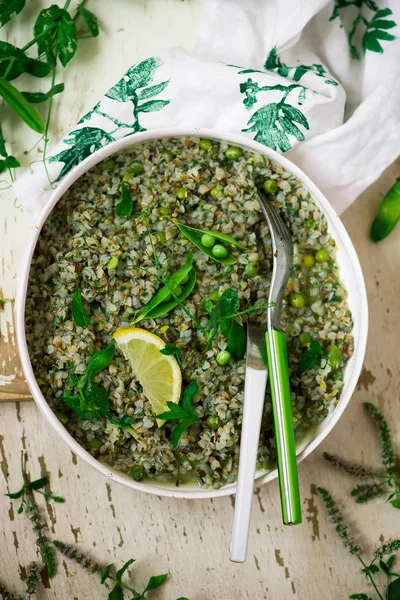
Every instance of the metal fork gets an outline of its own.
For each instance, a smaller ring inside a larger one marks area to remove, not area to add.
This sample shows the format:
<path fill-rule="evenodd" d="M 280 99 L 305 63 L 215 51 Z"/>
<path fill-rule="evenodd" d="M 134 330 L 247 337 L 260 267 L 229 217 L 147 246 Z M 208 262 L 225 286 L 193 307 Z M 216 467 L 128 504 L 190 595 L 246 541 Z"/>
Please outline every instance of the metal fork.
<path fill-rule="evenodd" d="M 249 528 L 256 466 L 262 416 L 268 372 L 265 345 L 265 328 L 258 327 L 252 324 L 247 324 L 247 344 L 245 381 L 243 411 L 240 445 L 239 467 L 237 484 L 230 556 L 231 561 L 240 563 L 246 561 Z"/>
<path fill-rule="evenodd" d="M 291 403 L 286 342 L 286 337 L 281 327 L 281 309 L 286 286 L 292 270 L 293 252 L 292 240 L 289 231 L 278 212 L 273 206 L 264 192 L 259 190 L 258 197 L 261 209 L 267 221 L 271 235 L 273 252 L 273 269 L 269 297 L 269 306 L 267 310 L 267 318 L 268 330 L 266 336 L 266 342 L 273 410 L 276 448 L 283 523 L 287 525 L 298 524 L 302 521 L 297 467 Z"/>

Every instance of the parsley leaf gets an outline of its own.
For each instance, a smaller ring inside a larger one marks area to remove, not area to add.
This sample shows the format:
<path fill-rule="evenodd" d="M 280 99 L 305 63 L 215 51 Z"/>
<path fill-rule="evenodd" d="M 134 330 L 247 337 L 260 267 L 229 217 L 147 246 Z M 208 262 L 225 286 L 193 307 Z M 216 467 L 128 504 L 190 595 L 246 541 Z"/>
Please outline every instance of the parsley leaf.
<path fill-rule="evenodd" d="M 115 214 L 122 218 L 127 218 L 131 216 L 133 209 L 133 201 L 128 189 L 125 183 L 121 182 L 120 189 L 120 197 L 119 202 L 115 205 Z"/>
<path fill-rule="evenodd" d="M 83 306 L 83 302 L 81 293 L 78 289 L 73 295 L 71 307 L 72 317 L 76 325 L 84 327 L 90 324 L 90 319 Z"/>
<path fill-rule="evenodd" d="M 180 353 L 181 352 L 181 348 L 171 343 L 167 343 L 164 348 L 159 351 L 164 355 L 174 355 L 179 365 L 182 365 Z"/>
<path fill-rule="evenodd" d="M 319 362 L 320 358 L 322 355 L 322 347 L 320 343 L 314 340 L 310 345 L 306 352 L 300 357 L 298 365 L 298 371 L 299 375 L 300 375 L 316 366 Z"/>
<path fill-rule="evenodd" d="M 196 381 L 192 381 L 186 388 L 184 392 L 181 406 L 178 405 L 172 402 L 166 402 L 169 410 L 156 416 L 157 418 L 163 420 L 176 420 L 181 422 L 176 424 L 172 431 L 172 445 L 173 449 L 177 448 L 181 437 L 185 430 L 191 425 L 199 420 L 199 418 L 193 410 L 191 406 L 192 399 L 199 389 L 199 387 Z"/>

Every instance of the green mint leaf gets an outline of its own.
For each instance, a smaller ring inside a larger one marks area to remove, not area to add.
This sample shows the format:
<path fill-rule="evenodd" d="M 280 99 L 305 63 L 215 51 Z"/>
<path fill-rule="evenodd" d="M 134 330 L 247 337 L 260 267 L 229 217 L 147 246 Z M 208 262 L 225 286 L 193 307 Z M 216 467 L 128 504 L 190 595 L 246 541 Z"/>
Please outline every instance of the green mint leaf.
<path fill-rule="evenodd" d="M 142 595 L 143 595 L 152 590 L 156 589 L 162 585 L 166 580 L 168 578 L 168 574 L 161 574 L 163 575 L 154 576 L 150 577 L 146 587 L 142 593 Z"/>
<path fill-rule="evenodd" d="M 174 427 L 171 438 L 172 440 L 172 446 L 174 450 L 178 447 L 180 439 L 185 430 L 191 425 L 200 420 L 196 415 L 191 415 L 183 420 Z"/>
<path fill-rule="evenodd" d="M 44 132 L 44 124 L 40 115 L 38 114 L 24 97 L 19 90 L 6 80 L 0 76 L 0 95 L 10 107 L 31 129 L 38 133 L 43 134 Z"/>
<path fill-rule="evenodd" d="M 133 211 L 133 201 L 128 189 L 124 182 L 121 182 L 120 189 L 120 197 L 119 201 L 115 207 L 115 214 L 122 218 L 126 218 L 130 217 Z"/>
<path fill-rule="evenodd" d="M 10 21 L 12 13 L 18 14 L 22 11 L 25 5 L 26 0 L 0 0 L 0 25 L 1 27 L 5 24 Z"/>
<path fill-rule="evenodd" d="M 63 497 L 50 495 L 50 497 L 54 502 L 59 503 L 64 503 L 65 501 L 65 499 Z"/>
<path fill-rule="evenodd" d="M 29 103 L 40 103 L 46 101 L 51 97 L 55 95 L 64 91 L 64 83 L 60 83 L 53 86 L 49 91 L 45 93 L 39 92 L 21 92 L 22 94 Z"/>
<path fill-rule="evenodd" d="M 114 357 L 115 351 L 115 344 L 111 343 L 104 349 L 100 351 L 95 353 L 91 358 L 87 366 L 86 371 L 86 375 L 90 380 L 110 365 Z"/>
<path fill-rule="evenodd" d="M 89 31 L 93 37 L 97 37 L 99 34 L 99 29 L 97 17 L 90 11 L 83 7 L 84 6 L 78 5 L 78 13 L 83 19 Z"/>
<path fill-rule="evenodd" d="M 45 476 L 32 482 L 28 483 L 27 487 L 34 490 L 37 490 L 43 487 L 48 484 L 49 480 L 47 476 Z"/>
<path fill-rule="evenodd" d="M 83 302 L 81 293 L 78 289 L 73 295 L 71 307 L 72 317 L 76 325 L 83 327 L 85 327 L 90 324 L 90 319 L 83 306 Z"/>
<path fill-rule="evenodd" d="M 119 583 L 116 583 L 116 584 L 109 594 L 108 596 L 108 600 L 123 600 L 124 596 L 123 593 L 123 589 Z"/>
<path fill-rule="evenodd" d="M 58 57 L 64 68 L 75 54 L 77 47 L 77 38 L 76 25 L 74 21 L 66 10 L 60 9 L 61 18 L 58 21 L 57 26 L 56 45 Z"/>
<path fill-rule="evenodd" d="M 122 577 L 127 568 L 133 563 L 136 561 L 133 558 L 124 563 L 124 565 L 117 571 L 116 576 L 116 578 L 117 582 L 122 583 Z"/>
<path fill-rule="evenodd" d="M 192 415 L 197 416 L 192 409 L 191 404 L 193 398 L 198 391 L 199 390 L 199 386 L 196 381 L 191 381 L 189 385 L 185 388 L 183 396 L 182 404 L 182 408 L 188 413 Z"/>
<path fill-rule="evenodd" d="M 8 497 L 12 499 L 17 499 L 21 497 L 25 491 L 26 485 L 24 484 L 20 490 L 18 492 L 5 494 Z"/>
<path fill-rule="evenodd" d="M 387 600 L 400 600 L 400 578 L 397 578 L 390 583 L 387 589 Z"/>
<path fill-rule="evenodd" d="M 71 395 L 63 394 L 61 398 L 64 403 L 74 412 L 82 419 L 91 420 L 95 418 L 100 418 L 104 415 L 98 410 L 89 407 L 87 403 L 82 403 L 82 398 L 77 395 Z"/>
<path fill-rule="evenodd" d="M 170 411 L 166 411 L 155 417 L 162 420 L 170 420 L 186 418 L 188 415 L 186 411 L 178 405 L 172 402 L 167 402 L 167 405 Z"/>
<path fill-rule="evenodd" d="M 318 364 L 322 355 L 322 348 L 321 344 L 317 341 L 313 340 L 310 345 L 306 352 L 300 357 L 298 365 L 298 371 L 299 375 L 300 375 L 314 367 Z"/>
<path fill-rule="evenodd" d="M 111 570 L 114 565 L 114 563 L 111 563 L 106 566 L 101 575 L 101 584 L 104 584 L 106 580 L 109 576 Z"/>
<path fill-rule="evenodd" d="M 164 355 L 174 355 L 179 365 L 181 365 L 182 364 L 180 355 L 181 351 L 181 348 L 171 343 L 167 343 L 164 348 L 159 351 Z"/>
<path fill-rule="evenodd" d="M 108 413 L 109 409 L 109 398 L 108 393 L 104 389 L 99 387 L 95 385 L 90 381 L 88 381 L 84 389 L 83 393 L 85 398 L 90 406 L 90 410 L 93 410 L 96 414 L 96 416 L 100 415 L 102 417 Z"/>

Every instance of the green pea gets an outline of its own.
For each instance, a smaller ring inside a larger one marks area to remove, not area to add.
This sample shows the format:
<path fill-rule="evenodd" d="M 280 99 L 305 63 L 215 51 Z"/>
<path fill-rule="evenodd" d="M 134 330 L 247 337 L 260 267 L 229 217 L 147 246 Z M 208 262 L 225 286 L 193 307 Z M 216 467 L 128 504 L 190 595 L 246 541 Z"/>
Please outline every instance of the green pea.
<path fill-rule="evenodd" d="M 169 213 L 169 209 L 165 206 L 161 206 L 160 208 L 159 206 L 159 211 L 161 215 L 167 215 Z"/>
<path fill-rule="evenodd" d="M 145 169 L 144 170 L 144 166 L 140 163 L 138 162 L 134 162 L 129 166 L 128 170 L 131 174 L 131 176 L 134 175 L 139 175 L 143 173 Z"/>
<path fill-rule="evenodd" d="M 143 479 L 144 473 L 144 468 L 142 465 L 138 465 L 131 469 L 130 474 L 131 478 L 135 481 L 140 481 Z"/>
<path fill-rule="evenodd" d="M 210 192 L 211 196 L 214 200 L 217 200 L 221 194 L 223 192 L 217 187 L 213 187 Z"/>
<path fill-rule="evenodd" d="M 254 277 L 257 275 L 258 271 L 257 264 L 255 263 L 248 263 L 245 268 L 245 274 L 249 277 Z"/>
<path fill-rule="evenodd" d="M 312 339 L 310 335 L 307 333 L 301 333 L 298 337 L 299 346 L 301 347 L 305 347 L 309 345 L 310 344 Z"/>
<path fill-rule="evenodd" d="M 166 239 L 165 233 L 163 232 L 157 232 L 155 235 L 157 239 L 160 243 L 165 243 Z"/>
<path fill-rule="evenodd" d="M 55 413 L 59 421 L 64 425 L 68 423 L 68 417 L 64 412 L 58 411 Z"/>
<path fill-rule="evenodd" d="M 216 359 L 217 363 L 222 366 L 228 364 L 231 359 L 231 354 L 229 351 L 225 350 L 218 352 Z"/>
<path fill-rule="evenodd" d="M 218 290 L 215 290 L 211 291 L 208 297 L 212 302 L 217 302 L 219 298 L 219 294 Z"/>
<path fill-rule="evenodd" d="M 230 160 L 237 160 L 242 154 L 242 149 L 237 146 L 229 146 L 225 152 L 225 156 Z"/>
<path fill-rule="evenodd" d="M 112 171 L 115 167 L 116 163 L 115 162 L 111 157 L 110 159 L 106 160 L 103 165 L 102 167 L 103 171 Z"/>
<path fill-rule="evenodd" d="M 186 275 L 182 281 L 181 280 L 181 284 L 183 284 L 183 285 L 187 283 L 189 279 L 189 275 Z"/>
<path fill-rule="evenodd" d="M 102 441 L 98 439 L 93 439 L 89 441 L 89 445 L 90 449 L 94 450 L 98 450 L 102 445 Z"/>
<path fill-rule="evenodd" d="M 213 430 L 217 430 L 221 425 L 221 419 L 216 415 L 211 415 L 207 418 L 206 422 L 209 427 Z"/>
<path fill-rule="evenodd" d="M 275 180 L 269 179 L 267 179 L 263 184 L 264 189 L 267 194 L 276 194 L 276 193 L 278 190 L 278 186 Z"/>
<path fill-rule="evenodd" d="M 114 270 L 118 267 L 119 261 L 118 257 L 114 256 L 109 260 L 109 261 L 106 267 L 109 270 Z"/>
<path fill-rule="evenodd" d="M 179 297 L 182 293 L 183 292 L 182 287 L 178 285 L 176 288 L 174 288 L 173 292 L 176 297 Z"/>
<path fill-rule="evenodd" d="M 321 263 L 326 262 L 328 261 L 330 257 L 329 252 L 324 248 L 320 248 L 322 249 L 318 250 L 315 256 L 316 260 Z"/>
<path fill-rule="evenodd" d="M 178 199 L 185 199 L 187 196 L 187 191 L 185 188 L 181 187 L 176 189 L 176 195 Z"/>
<path fill-rule="evenodd" d="M 202 245 L 206 247 L 206 248 L 210 248 L 214 246 L 216 240 L 215 239 L 212 235 L 206 233 L 202 235 L 201 240 Z"/>
<path fill-rule="evenodd" d="M 292 307 L 297 308 L 302 308 L 305 304 L 305 299 L 303 295 L 299 293 L 293 293 L 292 295 L 291 293 L 289 300 Z"/>
<path fill-rule="evenodd" d="M 329 365 L 334 369 L 338 368 L 341 362 L 342 358 L 342 353 L 340 349 L 335 345 L 329 345 L 326 350 L 325 354 Z"/>
<path fill-rule="evenodd" d="M 203 150 L 207 151 L 212 147 L 212 143 L 211 140 L 207 139 L 201 139 L 199 143 L 199 147 Z"/>
<path fill-rule="evenodd" d="M 228 255 L 228 251 L 224 246 L 220 244 L 215 244 L 212 249 L 212 253 L 215 257 L 219 258 L 223 258 L 227 256 Z"/>
<path fill-rule="evenodd" d="M 308 255 L 303 256 L 303 266 L 309 268 L 313 267 L 315 263 L 315 260 L 313 255 L 310 254 Z"/>

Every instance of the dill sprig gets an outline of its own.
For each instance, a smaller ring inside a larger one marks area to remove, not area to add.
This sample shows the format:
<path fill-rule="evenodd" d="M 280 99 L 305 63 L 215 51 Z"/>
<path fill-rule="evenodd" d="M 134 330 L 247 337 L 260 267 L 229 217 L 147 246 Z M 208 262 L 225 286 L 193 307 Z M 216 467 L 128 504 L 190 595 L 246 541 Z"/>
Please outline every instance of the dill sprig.
<path fill-rule="evenodd" d="M 339 536 L 342 540 L 345 547 L 348 548 L 351 554 L 359 555 L 362 551 L 350 533 L 349 526 L 345 523 L 343 515 L 337 507 L 335 502 L 329 492 L 323 488 L 317 486 L 316 490 L 322 498 L 328 512 L 328 514 L 333 524 L 336 525 L 335 529 Z"/>

